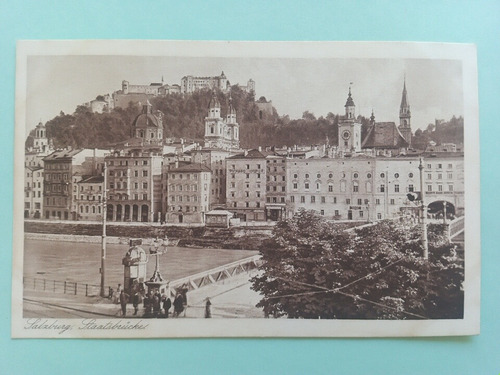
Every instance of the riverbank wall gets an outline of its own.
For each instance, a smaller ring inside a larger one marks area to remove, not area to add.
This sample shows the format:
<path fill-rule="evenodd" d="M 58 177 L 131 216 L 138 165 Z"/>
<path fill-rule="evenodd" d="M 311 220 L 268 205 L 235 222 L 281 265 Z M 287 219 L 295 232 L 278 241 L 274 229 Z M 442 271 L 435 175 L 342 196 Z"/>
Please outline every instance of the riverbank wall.
<path fill-rule="evenodd" d="M 158 237 L 163 238 L 167 237 L 171 240 L 177 242 L 177 246 L 190 247 L 254 250 L 258 248 L 264 239 L 271 237 L 273 226 L 263 226 L 219 228 L 175 226 L 146 225 L 142 224 L 136 225 L 132 224 L 118 225 L 108 224 L 106 228 L 107 243 L 127 244 L 130 238 L 138 238 L 149 239 Z M 102 236 L 102 225 L 95 223 L 75 223 L 24 221 L 25 238 L 41 240 L 50 240 L 97 243 L 101 242 Z"/>

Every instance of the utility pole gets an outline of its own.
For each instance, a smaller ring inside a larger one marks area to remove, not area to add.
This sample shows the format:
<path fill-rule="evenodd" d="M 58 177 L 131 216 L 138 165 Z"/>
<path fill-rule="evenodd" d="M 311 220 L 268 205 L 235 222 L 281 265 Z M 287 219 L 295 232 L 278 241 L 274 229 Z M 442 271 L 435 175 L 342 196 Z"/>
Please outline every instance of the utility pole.
<path fill-rule="evenodd" d="M 423 258 L 428 261 L 428 250 L 427 227 L 427 211 L 425 203 L 425 195 L 423 173 L 424 166 L 423 165 L 423 159 L 421 156 L 419 165 L 420 177 L 421 202 L 421 208 L 422 222 L 421 220 L 422 228 L 422 244 L 424 251 Z"/>
<path fill-rule="evenodd" d="M 106 228 L 107 206 L 107 197 L 106 193 L 107 189 L 107 168 L 105 160 L 103 169 L 104 179 L 103 186 L 104 184 L 103 195 L 103 199 L 102 222 L 102 239 L 101 262 L 101 278 L 100 293 L 101 297 L 105 298 L 105 278 L 106 256 Z"/>

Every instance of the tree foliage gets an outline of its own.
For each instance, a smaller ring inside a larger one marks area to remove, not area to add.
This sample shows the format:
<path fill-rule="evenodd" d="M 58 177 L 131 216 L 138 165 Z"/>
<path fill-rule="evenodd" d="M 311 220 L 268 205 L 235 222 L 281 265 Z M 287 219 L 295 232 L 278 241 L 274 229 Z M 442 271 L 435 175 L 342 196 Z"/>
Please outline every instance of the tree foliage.
<path fill-rule="evenodd" d="M 252 279 L 253 289 L 264 295 L 258 306 L 263 307 L 266 314 L 274 317 L 337 319 L 412 319 L 427 318 L 431 319 L 458 318 L 463 317 L 463 266 L 452 245 L 448 244 L 440 233 L 434 232 L 430 238 L 430 261 L 423 260 L 419 229 L 412 227 L 405 227 L 392 221 L 386 221 L 348 233 L 340 226 L 326 221 L 311 211 L 301 210 L 291 219 L 278 223 L 271 239 L 265 242 L 261 248 L 262 260 L 261 273 Z"/>

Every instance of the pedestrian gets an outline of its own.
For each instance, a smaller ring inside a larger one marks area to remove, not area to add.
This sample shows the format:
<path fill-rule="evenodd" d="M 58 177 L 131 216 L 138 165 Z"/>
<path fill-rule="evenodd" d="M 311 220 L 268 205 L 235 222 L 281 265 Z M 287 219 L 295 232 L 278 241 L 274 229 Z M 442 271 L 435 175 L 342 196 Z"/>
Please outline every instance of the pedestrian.
<path fill-rule="evenodd" d="M 211 302 L 209 298 L 207 296 L 206 300 L 205 309 L 205 318 L 211 318 Z"/>
<path fill-rule="evenodd" d="M 119 299 L 122 291 L 123 291 L 123 289 L 121 285 L 122 284 L 118 284 L 117 290 L 115 294 L 114 293 L 115 297 L 115 303 L 120 303 Z"/>
<path fill-rule="evenodd" d="M 182 293 L 183 309 L 184 313 L 184 317 L 186 316 L 187 306 L 187 288 L 184 288 L 181 293 Z"/>
<path fill-rule="evenodd" d="M 184 310 L 183 303 L 183 298 L 181 294 L 179 293 L 178 293 L 174 300 L 174 304 L 173 302 L 174 308 L 174 317 L 178 317 L 182 312 Z"/>
<path fill-rule="evenodd" d="M 145 296 L 144 301 L 144 308 L 145 310 L 144 317 L 148 318 L 151 317 L 152 307 L 152 297 L 150 293 L 149 293 Z"/>
<path fill-rule="evenodd" d="M 119 302 L 121 306 L 122 316 L 126 316 L 126 309 L 128 301 L 129 296 L 122 290 L 119 297 Z"/>
<path fill-rule="evenodd" d="M 134 311 L 134 315 L 137 315 L 138 310 L 138 306 L 140 302 L 140 295 L 138 291 L 136 291 L 133 297 L 133 303 Z"/>
<path fill-rule="evenodd" d="M 165 318 L 168 318 L 169 314 L 169 309 L 170 309 L 172 304 L 171 301 L 169 297 L 164 297 L 163 302 L 163 307 L 165 315 Z"/>
<path fill-rule="evenodd" d="M 155 293 L 153 296 L 153 303 L 152 301 L 153 309 L 153 317 L 158 317 L 158 316 L 160 312 L 160 302 L 159 293 Z"/>

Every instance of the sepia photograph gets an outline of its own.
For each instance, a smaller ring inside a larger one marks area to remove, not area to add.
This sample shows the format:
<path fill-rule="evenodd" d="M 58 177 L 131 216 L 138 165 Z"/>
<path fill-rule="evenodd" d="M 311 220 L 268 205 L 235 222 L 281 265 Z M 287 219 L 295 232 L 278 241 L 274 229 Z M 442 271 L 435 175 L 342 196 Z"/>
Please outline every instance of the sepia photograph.
<path fill-rule="evenodd" d="M 426 43 L 330 42 L 57 41 L 20 41 L 17 48 L 15 178 L 12 320 L 12 337 L 132 338 L 141 337 L 342 337 L 475 335 L 479 333 L 480 258 L 479 187 L 479 128 L 476 53 L 473 45 Z"/>

